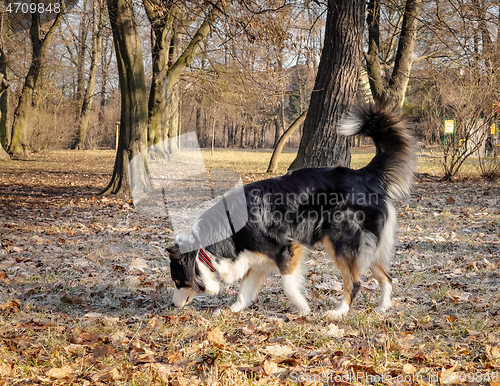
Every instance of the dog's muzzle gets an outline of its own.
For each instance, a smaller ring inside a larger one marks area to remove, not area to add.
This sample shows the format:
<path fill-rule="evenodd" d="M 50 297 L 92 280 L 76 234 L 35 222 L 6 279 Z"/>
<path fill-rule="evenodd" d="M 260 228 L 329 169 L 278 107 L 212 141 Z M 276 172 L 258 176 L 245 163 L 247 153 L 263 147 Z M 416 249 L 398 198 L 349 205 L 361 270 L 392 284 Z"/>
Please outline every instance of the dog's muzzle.
<path fill-rule="evenodd" d="M 176 307 L 180 308 L 190 303 L 192 300 L 198 293 L 190 287 L 184 287 L 186 288 L 181 288 L 179 289 L 175 288 L 172 300 L 175 306 Z"/>

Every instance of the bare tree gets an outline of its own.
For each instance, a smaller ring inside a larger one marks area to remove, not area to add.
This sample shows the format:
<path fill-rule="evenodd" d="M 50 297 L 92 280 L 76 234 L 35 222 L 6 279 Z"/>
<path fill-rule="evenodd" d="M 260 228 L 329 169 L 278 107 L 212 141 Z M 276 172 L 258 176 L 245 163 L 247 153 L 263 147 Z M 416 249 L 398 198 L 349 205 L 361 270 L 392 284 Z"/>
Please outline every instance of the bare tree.
<path fill-rule="evenodd" d="M 60 23 L 64 14 L 65 0 L 61 0 L 61 10 L 44 36 L 43 35 L 41 19 L 42 14 L 38 10 L 38 6 L 32 16 L 30 33 L 32 48 L 32 61 L 24 82 L 18 105 L 14 113 L 14 119 L 11 133 L 12 137 L 9 148 L 9 153 L 16 155 L 26 154 L 28 147 L 26 134 L 33 96 L 41 70 L 43 61 L 47 53 L 51 40 L 56 29 Z"/>
<path fill-rule="evenodd" d="M 387 86 L 384 85 L 382 74 L 382 67 L 380 61 L 380 16 L 381 0 L 370 0 L 367 11 L 367 19 L 369 40 L 368 51 L 365 56 L 372 94 L 375 99 L 380 99 L 383 95 L 397 105 L 402 106 L 410 77 L 410 72 L 413 61 L 414 50 L 417 34 L 418 19 L 422 6 L 422 0 L 407 0 L 402 15 L 401 29 L 399 32 L 399 38 L 397 50 L 395 55 L 394 64 Z M 384 70 L 388 70 L 387 65 Z"/>
<path fill-rule="evenodd" d="M 338 124 L 354 100 L 358 84 L 361 56 L 361 48 L 363 35 L 364 1 L 329 0 L 324 45 L 314 88 L 311 97 L 308 113 L 304 123 L 304 129 L 298 152 L 297 157 L 291 164 L 290 169 L 331 165 L 349 166 L 350 160 L 349 141 L 347 137 L 337 135 Z"/>
<path fill-rule="evenodd" d="M 104 20 L 103 4 L 101 0 L 93 0 L 93 17 L 92 40 L 92 48 L 90 69 L 87 87 L 84 95 L 80 114 L 80 118 L 76 140 L 73 147 L 77 149 L 84 149 L 88 126 L 90 118 L 90 112 L 92 107 L 94 96 L 94 91 L 96 82 L 98 65 L 99 58 L 102 47 L 102 35 Z"/>
<path fill-rule="evenodd" d="M 183 51 L 180 47 L 181 41 L 179 34 L 180 24 L 179 18 L 184 12 L 176 2 L 165 2 L 157 0 L 142 0 L 152 27 L 153 77 L 149 99 L 148 128 L 148 142 L 150 146 L 178 134 L 179 95 L 179 87 L 178 82 L 182 73 L 192 62 L 202 43 L 210 31 L 212 25 L 222 13 L 222 3 L 218 2 L 214 6 L 205 8 L 207 14 L 204 20 Z M 176 144 L 172 140 L 170 144 Z"/>

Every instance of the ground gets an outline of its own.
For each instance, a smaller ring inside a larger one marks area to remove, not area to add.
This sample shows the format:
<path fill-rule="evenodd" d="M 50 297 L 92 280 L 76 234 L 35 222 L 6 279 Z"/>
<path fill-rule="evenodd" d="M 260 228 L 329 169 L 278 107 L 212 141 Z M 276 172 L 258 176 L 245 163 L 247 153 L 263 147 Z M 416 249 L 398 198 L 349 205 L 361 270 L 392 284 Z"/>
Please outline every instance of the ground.
<path fill-rule="evenodd" d="M 134 385 L 334 384 L 377 383 L 388 385 L 470 383 L 499 386 L 500 360 L 500 187 L 498 182 L 476 180 L 442 183 L 425 168 L 430 159 L 420 159 L 421 174 L 410 197 L 397 203 L 399 230 L 392 270 L 394 281 L 394 305 L 385 316 L 372 311 L 379 301 L 378 285 L 370 275 L 364 275 L 362 290 L 349 314 L 337 322 L 325 319 L 322 312 L 334 308 L 341 297 L 340 273 L 326 258 L 321 247 L 314 250 L 306 261 L 307 291 L 312 311 L 311 316 L 299 318 L 282 293 L 279 277 L 270 277 L 250 310 L 232 314 L 227 307 L 234 302 L 238 286 L 225 286 L 219 297 L 198 296 L 190 307 L 180 310 L 170 307 L 173 286 L 164 249 L 174 236 L 166 223 L 137 213 L 130 201 L 97 195 L 110 179 L 115 154 L 110 151 L 62 151 L 34 155 L 28 159 L 0 164 L 0 383 L 12 385 L 96 385 L 101 384 Z M 208 166 L 227 167 L 241 172 L 244 182 L 269 177 L 264 173 L 270 152 L 204 152 Z M 370 158 L 370 151 L 355 153 L 354 166 Z M 284 153 L 285 162 L 294 156 Z"/>

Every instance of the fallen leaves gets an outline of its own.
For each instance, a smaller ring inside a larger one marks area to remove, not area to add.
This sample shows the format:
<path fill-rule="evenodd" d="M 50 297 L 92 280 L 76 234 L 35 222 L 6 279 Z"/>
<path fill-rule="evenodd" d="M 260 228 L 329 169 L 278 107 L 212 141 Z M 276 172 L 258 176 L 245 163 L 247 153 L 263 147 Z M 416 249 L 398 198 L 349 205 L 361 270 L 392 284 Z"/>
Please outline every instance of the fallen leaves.
<path fill-rule="evenodd" d="M 68 378 L 74 375 L 75 373 L 73 366 L 69 365 L 64 365 L 63 367 L 59 368 L 53 368 L 45 372 L 45 376 L 56 379 L 63 379 Z"/>
<path fill-rule="evenodd" d="M 215 326 L 215 328 L 209 331 L 207 335 L 207 340 L 213 345 L 217 347 L 221 347 L 225 346 L 226 342 L 226 339 L 225 339 L 223 334 L 219 328 Z"/>
<path fill-rule="evenodd" d="M 15 313 L 19 311 L 21 307 L 21 302 L 18 298 L 14 300 L 10 301 L 0 305 L 0 310 L 5 318 L 6 317 L 7 317 L 13 313 Z"/>

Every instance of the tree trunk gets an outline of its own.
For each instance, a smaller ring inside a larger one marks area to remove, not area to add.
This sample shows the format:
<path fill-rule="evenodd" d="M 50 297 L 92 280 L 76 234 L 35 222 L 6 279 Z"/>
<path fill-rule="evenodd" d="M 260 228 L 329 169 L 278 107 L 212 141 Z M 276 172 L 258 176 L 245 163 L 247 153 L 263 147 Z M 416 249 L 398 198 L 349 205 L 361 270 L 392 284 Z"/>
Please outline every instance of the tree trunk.
<path fill-rule="evenodd" d="M 364 1 L 360 0 L 329 0 L 324 45 L 308 112 L 304 124 L 303 134 L 296 159 L 291 164 L 290 169 L 297 169 L 307 167 L 320 167 L 330 165 L 350 166 L 349 139 L 336 134 L 339 123 L 346 112 L 354 102 L 358 84 L 363 33 Z"/>
<path fill-rule="evenodd" d="M 6 147 L 6 125 L 7 111 L 8 104 L 4 103 L 6 99 L 8 102 L 8 93 L 9 85 L 6 78 L 7 68 L 5 60 L 5 56 L 2 49 L 0 55 L 0 101 L 1 105 L 0 118 L 0 142 L 0 161 L 6 161 L 10 160 L 10 156 L 6 151 L 4 147 Z"/>
<path fill-rule="evenodd" d="M 267 173 L 272 173 L 277 171 L 280 156 L 284 146 L 286 142 L 300 126 L 305 120 L 308 110 L 305 110 L 292 124 L 283 134 L 278 141 L 273 152 L 267 171 Z"/>
<path fill-rule="evenodd" d="M 142 56 L 141 46 L 134 13 L 132 0 L 107 0 L 108 10 L 117 60 L 121 95 L 121 117 L 117 151 L 112 179 L 102 194 L 110 193 L 127 195 L 131 193 L 131 186 L 129 178 L 129 163 L 137 155 L 147 147 L 147 119 L 148 115 L 147 102 L 147 94 Z M 141 180 L 146 189 L 149 181 Z M 146 173 L 142 177 L 147 178 Z"/>
<path fill-rule="evenodd" d="M 18 105 L 14 113 L 14 118 L 11 135 L 12 136 L 9 148 L 9 152 L 13 155 L 18 155 L 25 154 L 28 149 L 27 137 L 26 136 L 27 132 L 28 120 L 32 106 L 33 95 L 41 69 L 42 63 L 54 32 L 61 22 L 64 11 L 59 13 L 43 39 L 42 37 L 40 14 L 37 7 L 36 12 L 32 14 L 32 20 L 30 30 L 30 34 L 32 45 L 32 61 L 21 92 Z M 60 2 L 62 11 L 65 7 L 65 1 Z"/>
<path fill-rule="evenodd" d="M 80 149 L 84 149 L 92 105 L 93 103 L 97 72 L 97 67 L 102 45 L 102 29 L 104 24 L 103 15 L 102 4 L 101 0 L 93 0 L 93 21 L 92 44 L 91 63 L 88 83 L 83 100 L 80 116 L 80 120 L 76 142 L 73 148 Z"/>
<path fill-rule="evenodd" d="M 166 98 L 167 85 L 165 84 L 169 63 L 169 52 L 173 35 L 173 22 L 180 14 L 173 2 L 167 2 L 163 5 L 154 0 L 143 0 L 146 13 L 151 24 L 152 74 L 152 79 L 150 92 L 148 102 L 148 146 L 152 146 L 160 141 L 161 133 L 166 124 L 165 112 L 167 103 Z"/>
<path fill-rule="evenodd" d="M 83 99 L 85 81 L 84 78 L 85 63 L 86 49 L 86 43 L 88 32 L 88 28 L 87 24 L 88 20 L 87 15 L 87 0 L 83 0 L 81 4 L 82 4 L 82 15 L 80 21 L 78 32 L 78 40 L 76 46 L 77 53 L 76 54 L 76 68 L 77 72 L 76 93 L 75 97 L 77 106 L 82 103 L 82 97 Z M 81 111 L 79 108 L 76 112 L 79 117 Z"/>
<path fill-rule="evenodd" d="M 6 158 L 11 159 L 6 152 L 8 147 L 7 140 L 7 122 L 9 106 L 9 93 L 8 72 L 8 68 L 6 58 L 4 51 L 0 47 L 0 154 L 1 152 L 0 158 L 5 159 Z"/>
<path fill-rule="evenodd" d="M 365 56 L 367 67 L 367 71 L 369 75 L 369 83 L 371 92 L 374 100 L 380 100 L 384 95 L 384 84 L 381 73 L 382 75 L 380 60 L 380 0 L 370 0 L 367 10 L 368 40 L 368 52 Z"/>
<path fill-rule="evenodd" d="M 414 48 L 417 35 L 418 18 L 422 7 L 422 0 L 407 0 L 405 8 L 402 27 L 399 39 L 398 47 L 396 55 L 394 68 L 389 83 L 387 93 L 387 98 L 399 106 L 403 105 L 408 84 L 412 65 Z"/>
<path fill-rule="evenodd" d="M 107 103 L 106 95 L 107 93 L 107 85 L 108 73 L 113 54 L 112 48 L 109 53 L 109 59 L 107 54 L 109 45 L 108 42 L 108 32 L 107 28 L 102 30 L 103 35 L 101 53 L 101 88 L 100 95 L 101 95 L 99 111 L 99 123 L 103 126 L 105 119 L 104 114 Z M 104 8 L 102 11 L 104 12 Z"/>

